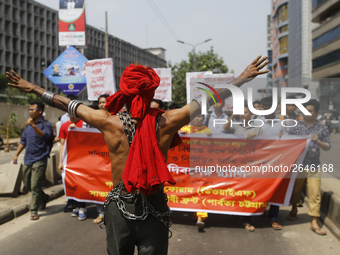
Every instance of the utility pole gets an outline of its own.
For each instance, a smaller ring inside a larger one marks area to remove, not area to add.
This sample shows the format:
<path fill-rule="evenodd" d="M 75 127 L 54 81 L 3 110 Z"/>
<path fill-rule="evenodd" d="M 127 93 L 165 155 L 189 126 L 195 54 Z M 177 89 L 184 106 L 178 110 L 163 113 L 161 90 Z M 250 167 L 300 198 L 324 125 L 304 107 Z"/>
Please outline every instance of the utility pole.
<path fill-rule="evenodd" d="M 105 58 L 108 58 L 108 50 L 109 52 L 108 47 L 108 29 L 107 14 L 107 10 L 105 13 Z"/>

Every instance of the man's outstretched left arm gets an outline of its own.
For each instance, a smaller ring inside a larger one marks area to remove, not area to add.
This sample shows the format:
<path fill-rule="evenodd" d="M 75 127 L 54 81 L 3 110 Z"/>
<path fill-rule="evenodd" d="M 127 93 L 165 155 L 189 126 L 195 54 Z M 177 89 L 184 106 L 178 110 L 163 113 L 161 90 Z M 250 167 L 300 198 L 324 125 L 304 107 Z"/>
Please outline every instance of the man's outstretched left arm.
<path fill-rule="evenodd" d="M 77 117 L 81 119 L 90 125 L 97 128 L 101 131 L 106 125 L 106 120 L 109 114 L 104 111 L 97 111 L 89 107 L 88 107 L 81 104 L 76 106 L 75 112 Z M 12 70 L 12 74 L 6 71 L 6 76 L 8 80 L 10 80 L 9 86 L 19 89 L 26 93 L 32 93 L 41 98 L 46 91 L 46 90 L 40 87 L 25 80 Z M 68 112 L 68 107 L 71 101 L 71 100 L 65 97 L 55 94 L 53 97 L 53 106 L 61 110 Z"/>

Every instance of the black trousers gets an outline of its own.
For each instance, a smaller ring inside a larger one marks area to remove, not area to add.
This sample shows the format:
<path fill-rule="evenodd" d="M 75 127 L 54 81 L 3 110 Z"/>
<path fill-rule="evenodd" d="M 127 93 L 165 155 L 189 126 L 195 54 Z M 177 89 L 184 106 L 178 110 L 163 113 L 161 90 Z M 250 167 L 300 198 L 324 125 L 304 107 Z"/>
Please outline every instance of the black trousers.
<path fill-rule="evenodd" d="M 160 221 L 150 214 L 149 214 L 145 220 L 130 220 L 125 218 L 117 207 L 116 202 L 111 201 L 105 211 L 105 219 L 107 239 L 107 252 L 111 255 L 134 255 L 135 246 L 137 246 L 138 252 L 139 255 L 153 254 L 158 255 L 167 254 L 169 229 Z M 153 194 L 146 197 L 149 201 L 156 211 L 163 212 L 167 211 L 168 209 L 165 199 L 164 194 L 158 193 L 160 194 Z M 136 215 L 140 215 L 143 213 L 142 208 L 142 197 L 136 194 L 135 198 L 125 200 L 125 204 L 127 211 Z"/>

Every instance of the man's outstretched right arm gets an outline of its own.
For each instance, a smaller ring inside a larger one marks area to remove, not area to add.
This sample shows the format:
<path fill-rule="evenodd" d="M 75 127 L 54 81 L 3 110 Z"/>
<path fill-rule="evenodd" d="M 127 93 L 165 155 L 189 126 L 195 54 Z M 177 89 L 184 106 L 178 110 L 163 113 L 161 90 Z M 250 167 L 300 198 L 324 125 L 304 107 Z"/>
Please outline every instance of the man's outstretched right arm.
<path fill-rule="evenodd" d="M 76 109 L 76 113 L 77 117 L 81 119 L 90 125 L 97 128 L 101 130 L 105 128 L 106 120 L 110 114 L 104 111 L 97 111 L 89 107 L 79 104 Z M 32 93 L 37 95 L 40 99 L 46 90 L 21 78 L 18 74 L 13 71 L 12 70 L 12 74 L 6 71 L 6 76 L 10 81 L 9 86 L 19 89 L 26 93 Z M 71 100 L 65 97 L 55 94 L 53 97 L 53 106 L 64 111 L 68 112 L 68 107 L 71 101 Z"/>
<path fill-rule="evenodd" d="M 167 129 L 170 129 L 170 132 L 173 133 L 177 132 L 181 127 L 187 124 L 195 117 L 200 114 L 201 110 L 201 104 L 200 100 L 194 100 L 182 108 L 170 111 L 163 115 L 167 121 Z M 259 75 L 263 74 L 268 73 L 269 70 L 261 71 L 263 67 L 264 67 L 268 64 L 267 57 L 258 56 L 257 58 L 253 60 L 251 64 L 247 66 L 240 76 L 233 80 L 232 84 L 239 87 L 246 83 L 250 81 Z M 222 101 L 231 95 L 229 90 L 224 88 L 216 89 L 216 90 Z M 212 97 L 207 100 L 210 106 L 214 104 Z"/>

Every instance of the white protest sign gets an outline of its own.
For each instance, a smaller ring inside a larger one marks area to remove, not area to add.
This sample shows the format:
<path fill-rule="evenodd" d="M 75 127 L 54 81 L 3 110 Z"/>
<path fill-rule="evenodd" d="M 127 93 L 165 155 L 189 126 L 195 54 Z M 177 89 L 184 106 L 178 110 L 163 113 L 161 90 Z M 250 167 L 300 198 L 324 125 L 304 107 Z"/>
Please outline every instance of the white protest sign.
<path fill-rule="evenodd" d="M 101 94 L 107 94 L 111 95 L 115 93 L 116 89 L 114 77 L 114 72 L 113 61 L 111 57 L 106 59 L 99 59 L 87 61 L 85 65 L 86 77 L 87 84 L 88 100 L 92 101 L 96 101 Z"/>
<path fill-rule="evenodd" d="M 157 99 L 161 100 L 164 102 L 168 102 L 172 101 L 172 92 L 171 73 L 171 68 L 154 68 L 155 71 L 160 78 L 160 84 L 158 88 L 156 89 L 154 98 Z"/>
<path fill-rule="evenodd" d="M 191 91 L 198 94 L 196 96 L 200 95 L 199 94 L 199 89 L 196 89 L 194 88 L 195 84 L 190 82 L 190 79 L 195 78 L 202 78 L 206 75 L 210 75 L 214 74 L 210 71 L 205 71 L 207 72 L 190 72 L 186 73 L 186 82 L 187 100 L 188 105 L 195 96 L 190 96 Z M 193 87 L 193 91 L 192 89 Z"/>

